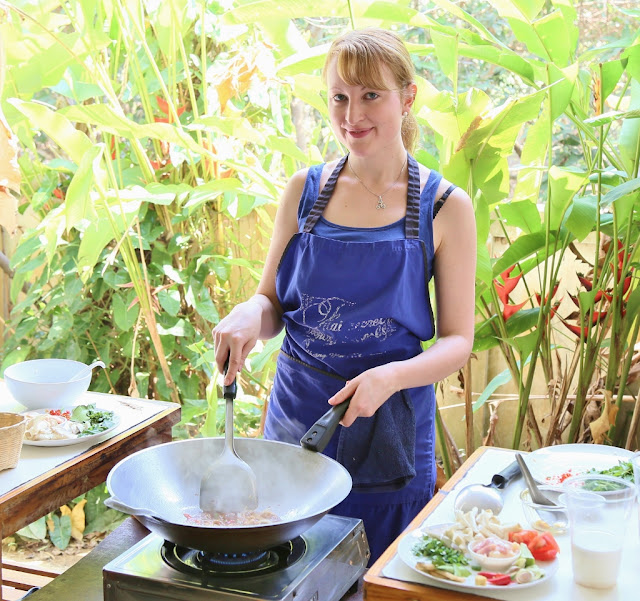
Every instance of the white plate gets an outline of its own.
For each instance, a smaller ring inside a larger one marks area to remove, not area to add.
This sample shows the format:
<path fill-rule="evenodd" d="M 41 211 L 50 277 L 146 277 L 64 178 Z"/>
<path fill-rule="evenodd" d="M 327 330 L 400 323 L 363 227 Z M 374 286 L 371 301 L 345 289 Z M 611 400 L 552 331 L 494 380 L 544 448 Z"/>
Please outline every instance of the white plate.
<path fill-rule="evenodd" d="M 114 424 L 113 426 L 101 432 L 85 436 L 77 436 L 73 438 L 50 440 L 29 440 L 25 438 L 23 440 L 23 445 L 34 446 L 45 446 L 50 447 L 74 445 L 95 440 L 113 431 L 120 424 L 120 418 L 114 413 L 113 418 Z M 32 410 L 23 412 L 23 415 L 29 414 L 30 415 L 47 413 L 50 409 L 46 409 Z M 73 407 L 64 410 L 72 411 Z"/>
<path fill-rule="evenodd" d="M 559 566 L 559 557 L 550 562 L 536 561 L 537 565 L 546 572 L 542 578 L 528 583 L 520 584 L 512 583 L 505 586 L 501 586 L 488 584 L 484 585 L 475 585 L 475 578 L 478 572 L 471 570 L 472 574 L 463 582 L 457 582 L 437 577 L 418 569 L 416 565 L 419 561 L 424 561 L 424 557 L 414 556 L 413 547 L 426 534 L 436 534 L 438 530 L 442 529 L 442 524 L 433 526 L 427 526 L 410 532 L 399 541 L 398 548 L 398 555 L 402 561 L 416 572 L 429 580 L 461 589 L 472 589 L 476 591 L 498 590 L 509 591 L 535 586 L 547 581 L 555 574 Z"/>
<path fill-rule="evenodd" d="M 604 445 L 590 444 L 572 444 L 558 445 L 542 448 L 523 456 L 528 467 L 534 479 L 541 484 L 557 485 L 561 476 L 569 471 L 573 475 L 578 475 L 587 472 L 591 469 L 602 470 L 616 466 L 621 461 L 627 460 L 631 457 L 632 452 L 621 448 Z"/>

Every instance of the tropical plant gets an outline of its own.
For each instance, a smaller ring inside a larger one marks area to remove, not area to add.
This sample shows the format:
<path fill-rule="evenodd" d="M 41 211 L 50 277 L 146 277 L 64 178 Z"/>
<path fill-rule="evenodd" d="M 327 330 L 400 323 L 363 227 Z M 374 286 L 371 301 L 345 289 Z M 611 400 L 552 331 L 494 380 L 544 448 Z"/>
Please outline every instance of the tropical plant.
<path fill-rule="evenodd" d="M 251 228 L 268 233 L 272 224 L 269 205 L 278 197 L 283 177 L 311 159 L 292 142 L 288 92 L 274 72 L 274 54 L 257 29 L 225 26 L 220 5 L 177 0 L 167 3 L 118 1 L 111 3 L 53 2 L 35 7 L 28 1 L 10 4 L 2 30 L 8 57 L 2 107 L 21 144 L 22 199 L 19 210 L 32 212 L 40 223 L 22 236 L 13 260 L 11 335 L 3 346 L 2 366 L 36 356 L 63 356 L 84 360 L 98 355 L 110 366 L 95 381 L 98 390 L 183 402 L 183 422 L 209 434 L 216 433 L 220 417 L 215 386 L 206 387 L 215 374 L 210 332 L 220 315 L 249 293 L 259 276 L 264 234 L 255 239 Z M 239 425 L 247 432 L 257 431 L 265 389 L 272 368 L 270 346 L 264 356 L 257 352 L 244 382 Z"/>
<path fill-rule="evenodd" d="M 618 9 L 626 21 L 615 40 L 590 49 L 580 37 L 572 0 L 409 3 L 361 0 L 333 5 L 309 1 L 191 2 L 186 0 L 91 3 L 73 1 L 34 6 L 25 1 L 11 4 L 2 32 L 8 52 L 3 108 L 24 149 L 20 162 L 25 194 L 21 209 L 36 212 L 42 223 L 24 236 L 14 258 L 12 334 L 4 348 L 3 366 L 34 353 L 86 357 L 98 355 L 112 366 L 98 381 L 99 388 L 182 401 L 188 435 L 216 430 L 215 386 L 204 389 L 211 376 L 210 328 L 251 288 L 260 270 L 260 260 L 248 261 L 248 233 L 239 225 L 256 216 L 253 227 L 269 236 L 270 209 L 287 177 L 297 168 L 339 151 L 327 123 L 319 73 L 329 36 L 343 28 L 378 24 L 402 32 L 420 68 L 440 69 L 436 77 L 420 70 L 417 112 L 426 135 L 418 160 L 466 188 L 475 203 L 479 235 L 477 352 L 497 345 L 504 355 L 508 371 L 492 382 L 474 408 L 482 407 L 497 384 L 511 379 L 518 388 L 518 409 L 511 446 L 551 444 L 563 436 L 582 440 L 586 422 L 604 415 L 599 432 L 618 442 L 626 427 L 619 420 L 615 430 L 606 399 L 620 407 L 638 336 L 637 244 L 639 60 L 638 9 Z M 554 293 L 561 261 L 589 236 L 595 240 L 595 256 L 579 256 L 592 289 L 578 292 L 579 281 L 567 285 L 580 304 L 572 314 L 556 304 L 565 291 Z M 251 404 L 251 428 L 256 427 L 272 367 L 269 359 L 278 341 L 262 350 L 242 379 L 247 391 L 261 397 Z M 554 422 L 545 435 L 528 402 L 533 380 L 541 371 L 548 383 Z M 509 238 L 509 249 L 499 257 L 492 257 L 485 243 L 496 226 Z M 526 289 L 524 306 L 510 306 L 515 284 Z M 467 427 L 471 432 L 474 411 L 468 402 Z M 605 390 L 593 408 L 592 390 Z M 594 379 L 596 368 L 604 374 L 601 387 Z"/>

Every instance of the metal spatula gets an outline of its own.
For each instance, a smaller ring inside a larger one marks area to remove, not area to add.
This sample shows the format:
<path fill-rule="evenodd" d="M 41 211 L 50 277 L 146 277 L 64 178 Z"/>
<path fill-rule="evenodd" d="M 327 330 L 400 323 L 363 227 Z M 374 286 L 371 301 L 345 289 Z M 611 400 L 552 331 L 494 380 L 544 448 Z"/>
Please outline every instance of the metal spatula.
<path fill-rule="evenodd" d="M 235 451 L 233 443 L 233 404 L 237 391 L 235 378 L 231 385 L 224 387 L 224 397 L 226 401 L 225 412 L 225 445 L 222 453 L 208 468 L 201 482 L 200 488 L 199 507 L 206 512 L 240 512 L 254 509 L 258 506 L 257 487 L 257 482 L 255 474 L 249 465 L 239 457 Z M 224 371 L 226 375 L 228 362 Z"/>

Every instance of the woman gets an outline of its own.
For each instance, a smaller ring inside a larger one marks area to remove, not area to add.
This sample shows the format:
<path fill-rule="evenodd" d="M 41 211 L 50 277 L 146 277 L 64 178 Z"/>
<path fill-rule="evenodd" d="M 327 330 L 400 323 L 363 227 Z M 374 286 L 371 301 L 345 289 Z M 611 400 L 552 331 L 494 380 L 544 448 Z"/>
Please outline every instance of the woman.
<path fill-rule="evenodd" d="M 353 491 L 333 512 L 363 519 L 374 561 L 432 497 L 435 481 L 435 399 L 433 384 L 463 366 L 472 348 L 474 321 L 475 225 L 472 204 L 466 193 L 416 162 L 410 155 L 418 131 L 411 110 L 417 90 L 413 66 L 406 48 L 396 35 L 378 28 L 348 32 L 331 44 L 324 70 L 330 118 L 336 136 L 349 152 L 343 159 L 296 172 L 286 187 L 277 214 L 271 243 L 256 296 L 237 306 L 214 330 L 217 366 L 221 370 L 229 357 L 226 385 L 236 376 L 257 339 L 272 338 L 285 326 L 287 332 L 278 359 L 265 427 L 265 438 L 297 444 L 305 432 L 329 407 L 351 398 L 350 405 L 325 453 L 343 463 L 353 476 Z M 437 341 L 423 352 L 420 342 L 433 337 L 435 328 L 428 289 L 430 275 L 435 274 L 437 312 Z"/>

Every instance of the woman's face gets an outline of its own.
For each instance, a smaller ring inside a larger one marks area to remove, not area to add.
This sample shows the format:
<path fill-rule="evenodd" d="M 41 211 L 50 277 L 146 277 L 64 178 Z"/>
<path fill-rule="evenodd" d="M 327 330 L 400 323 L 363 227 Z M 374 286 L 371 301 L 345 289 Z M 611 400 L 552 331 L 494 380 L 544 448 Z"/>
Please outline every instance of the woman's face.
<path fill-rule="evenodd" d="M 390 89 L 378 90 L 357 85 L 349 85 L 342 80 L 338 74 L 335 58 L 329 66 L 327 73 L 329 115 L 333 129 L 340 140 L 353 154 L 364 156 L 389 149 L 397 149 L 398 144 L 402 145 L 401 130 L 403 112 L 409 110 L 413 101 L 413 95 L 396 89 L 397 85 L 388 67 L 383 66 L 384 82 Z"/>

